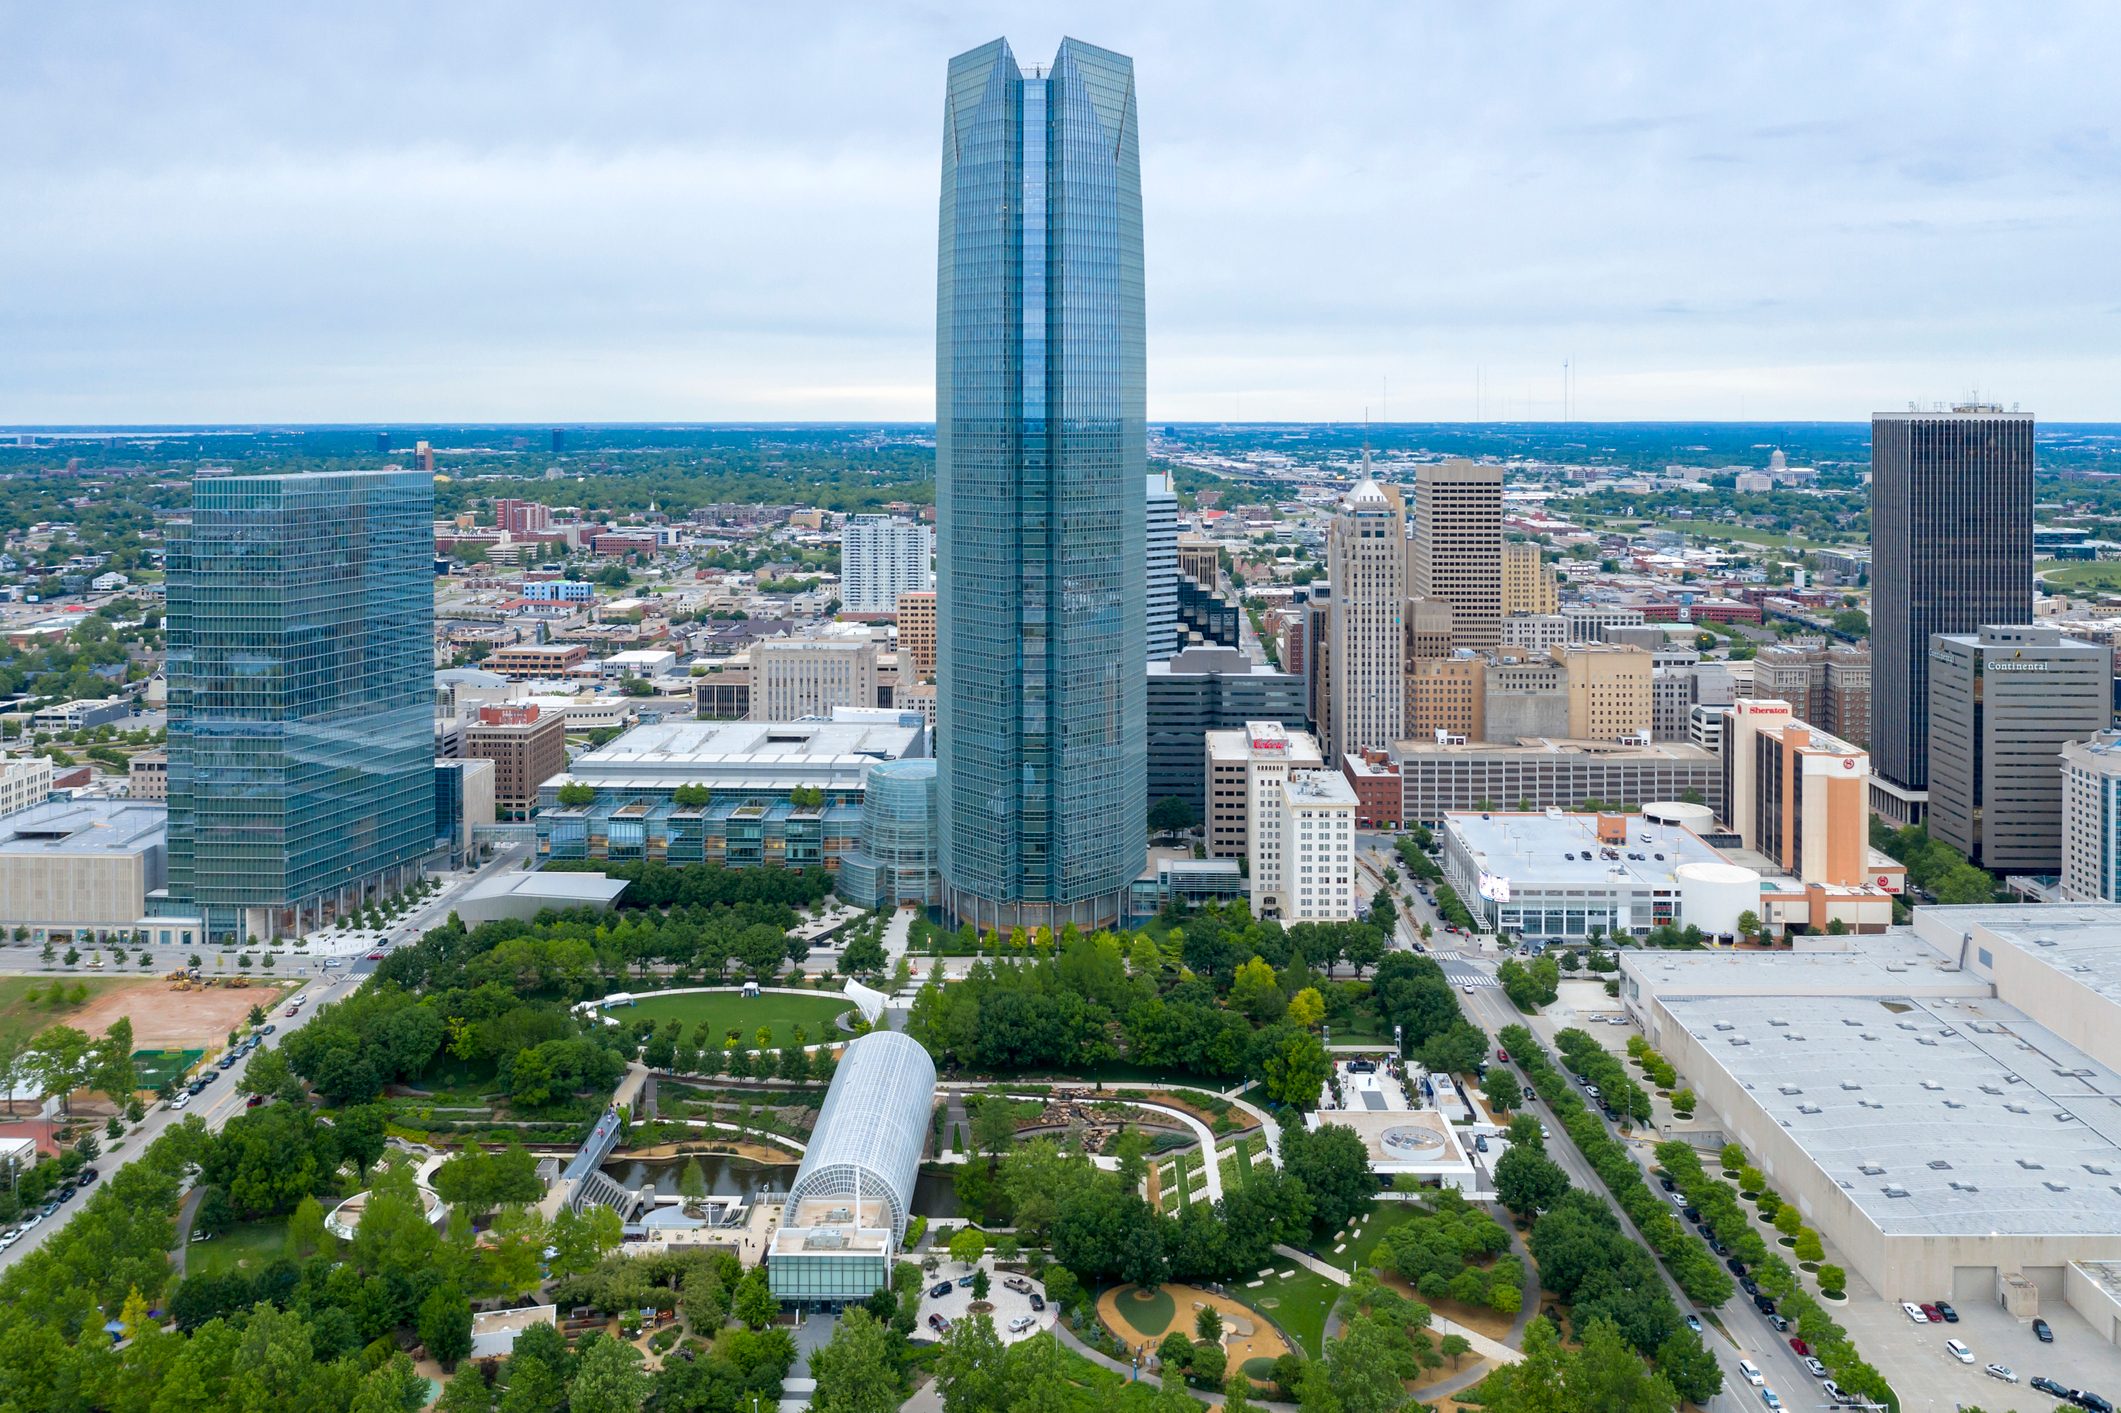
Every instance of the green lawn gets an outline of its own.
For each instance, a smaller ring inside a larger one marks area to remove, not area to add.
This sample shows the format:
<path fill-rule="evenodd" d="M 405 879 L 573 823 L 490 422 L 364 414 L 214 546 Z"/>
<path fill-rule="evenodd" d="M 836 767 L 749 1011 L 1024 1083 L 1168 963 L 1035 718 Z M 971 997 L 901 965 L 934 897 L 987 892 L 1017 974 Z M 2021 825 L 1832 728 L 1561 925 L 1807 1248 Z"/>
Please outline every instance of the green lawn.
<path fill-rule="evenodd" d="M 606 1012 L 625 1026 L 645 1017 L 659 1023 L 674 1018 L 684 1023 L 688 1044 L 697 1025 L 705 1021 L 718 1044 L 728 1030 L 738 1030 L 744 1047 L 756 1047 L 755 1033 L 761 1026 L 772 1029 L 770 1049 L 793 1044 L 792 1027 L 802 1025 L 808 1044 L 843 1038 L 835 1020 L 852 1006 L 842 995 L 799 996 L 768 993 L 748 999 L 735 992 L 713 992 L 645 998 L 633 1006 L 616 1006 Z"/>
<path fill-rule="evenodd" d="M 1369 1268 L 1377 1258 L 1375 1254 L 1387 1234 L 1421 1210 L 1418 1204 L 1400 1201 L 1373 1202 L 1370 1210 L 1359 1222 L 1361 1236 L 1346 1240 L 1346 1250 L 1335 1252 L 1327 1245 L 1320 1250 L 1321 1258 L 1331 1264 L 1354 1275 Z"/>
<path fill-rule="evenodd" d="M 2121 590 L 2121 562 L 2076 562 L 2042 561 L 2036 567 L 2044 582 L 2052 586 L 2084 590 Z"/>
<path fill-rule="evenodd" d="M 1328 1313 L 1343 1293 L 1343 1287 L 1277 1256 L 1276 1269 L 1293 1271 L 1288 1277 L 1268 1276 L 1258 1288 L 1239 1281 L 1227 1290 L 1231 1297 L 1262 1312 L 1302 1346 L 1308 1357 L 1322 1357 L 1324 1330 Z"/>
<path fill-rule="evenodd" d="M 69 993 L 77 985 L 85 988 L 88 1000 L 119 986 L 140 984 L 141 978 L 125 976 L 68 975 L 63 977 L 0 977 L 0 1037 L 11 1039 L 27 1036 L 64 1022 L 78 1008 L 70 1003 L 51 1007 L 43 999 L 55 979 L 61 981 Z"/>
<path fill-rule="evenodd" d="M 249 1223 L 239 1223 L 208 1241 L 186 1246 L 186 1272 L 190 1275 L 222 1275 L 237 1271 L 252 1274 L 284 1253 L 287 1223 L 283 1217 Z"/>

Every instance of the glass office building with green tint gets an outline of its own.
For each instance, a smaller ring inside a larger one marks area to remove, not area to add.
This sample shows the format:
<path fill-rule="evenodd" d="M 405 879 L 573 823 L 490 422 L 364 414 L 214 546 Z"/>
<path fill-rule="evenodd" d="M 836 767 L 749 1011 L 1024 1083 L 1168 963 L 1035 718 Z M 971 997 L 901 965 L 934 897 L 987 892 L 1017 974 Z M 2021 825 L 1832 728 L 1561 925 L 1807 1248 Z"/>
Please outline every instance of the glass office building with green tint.
<path fill-rule="evenodd" d="M 1145 859 L 1145 352 L 1142 218 L 1133 69 L 1130 59 L 1067 39 L 1048 68 L 1021 69 L 1003 40 L 962 55 L 949 64 L 941 187 L 938 282 L 937 585 L 938 858 L 944 909 L 981 928 L 1116 924 Z"/>
<path fill-rule="evenodd" d="M 197 913 L 216 940 L 297 935 L 410 880 L 434 845 L 435 809 L 432 726 L 432 482 L 425 472 L 372 472 L 206 476 L 195 480 L 190 522 L 171 527 L 167 557 L 168 911 Z"/>
<path fill-rule="evenodd" d="M 908 903 L 926 905 L 935 903 L 935 807 L 937 767 L 933 759 L 890 761 L 870 766 L 864 776 L 860 846 L 840 858 L 836 891 L 848 902 L 864 908 L 893 907 Z"/>

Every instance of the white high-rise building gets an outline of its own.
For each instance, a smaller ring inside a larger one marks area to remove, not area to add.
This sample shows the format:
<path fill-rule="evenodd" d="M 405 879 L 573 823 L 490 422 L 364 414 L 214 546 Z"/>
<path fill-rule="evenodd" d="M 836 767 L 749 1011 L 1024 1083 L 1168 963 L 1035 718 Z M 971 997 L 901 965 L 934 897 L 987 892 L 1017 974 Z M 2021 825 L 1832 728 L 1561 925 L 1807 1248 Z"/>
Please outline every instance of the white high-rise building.
<path fill-rule="evenodd" d="M 1178 565 L 1177 543 L 1178 503 L 1174 487 L 1168 473 L 1157 473 L 1146 476 L 1147 629 L 1146 634 L 1146 655 L 1148 662 L 1163 661 L 1175 655 L 1179 649 L 1177 591 Z"/>
<path fill-rule="evenodd" d="M 2086 740 L 2067 743 L 2060 748 L 2062 795 L 2060 890 L 2063 902 L 2121 902 L 2121 732 L 2103 731 Z"/>
<path fill-rule="evenodd" d="M 850 517 L 842 530 L 841 600 L 844 611 L 859 613 L 887 613 L 895 611 L 899 593 L 933 589 L 933 528 L 927 524 L 885 516 L 865 515 Z"/>
<path fill-rule="evenodd" d="M 1339 921 L 1360 913 L 1354 858 L 1354 830 L 1359 799 L 1340 772 L 1321 768 L 1317 742 L 1309 733 L 1288 731 L 1280 721 L 1248 722 L 1243 730 L 1207 733 L 1211 772 L 1211 815 L 1219 802 L 1228 815 L 1230 786 L 1242 781 L 1244 837 L 1240 845 L 1250 878 L 1250 906 L 1255 916 L 1292 921 Z"/>
<path fill-rule="evenodd" d="M 1405 553 L 1400 514 L 1374 481 L 1366 477 L 1352 489 L 1328 533 L 1329 618 L 1328 637 L 1330 763 L 1365 749 L 1389 749 L 1404 733 L 1404 644 L 1401 619 L 1405 589 Z"/>

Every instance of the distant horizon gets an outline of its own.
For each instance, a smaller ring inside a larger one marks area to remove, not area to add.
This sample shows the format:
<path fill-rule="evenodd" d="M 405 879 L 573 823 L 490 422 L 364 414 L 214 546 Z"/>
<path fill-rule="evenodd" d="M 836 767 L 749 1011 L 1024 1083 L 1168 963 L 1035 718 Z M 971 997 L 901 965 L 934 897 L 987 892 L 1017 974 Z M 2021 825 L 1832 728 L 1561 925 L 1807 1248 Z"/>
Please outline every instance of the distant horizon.
<path fill-rule="evenodd" d="M 553 420 L 403 419 L 298 421 L 292 420 L 117 423 L 0 423 L 0 434 L 125 435 L 160 432 L 214 432 L 251 433 L 280 429 L 308 431 L 393 431 L 404 429 L 531 431 L 697 429 L 839 428 L 934 429 L 934 420 L 835 418 L 732 418 L 724 419 Z M 1562 429 L 1574 427 L 1864 427 L 1871 418 L 1648 418 L 1543 420 L 1537 419 L 1429 420 L 1151 418 L 1147 419 L 1150 432 L 1162 427 L 1215 428 L 1326 427 L 1376 431 L 1395 429 L 1464 428 Z M 2121 428 L 2121 420 L 2044 419 L 2035 412 L 2005 409 L 2034 417 L 2038 428 Z M 1905 412 L 1907 408 L 1879 409 L 1880 414 Z"/>

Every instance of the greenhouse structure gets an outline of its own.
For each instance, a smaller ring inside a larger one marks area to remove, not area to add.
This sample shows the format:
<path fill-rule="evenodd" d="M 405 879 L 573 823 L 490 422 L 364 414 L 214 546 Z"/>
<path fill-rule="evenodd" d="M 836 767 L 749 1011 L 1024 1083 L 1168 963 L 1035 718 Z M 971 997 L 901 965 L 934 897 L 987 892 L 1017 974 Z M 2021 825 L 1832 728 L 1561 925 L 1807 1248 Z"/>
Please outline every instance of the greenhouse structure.
<path fill-rule="evenodd" d="M 795 1178 L 767 1257 L 771 1292 L 785 1304 L 835 1306 L 862 1301 L 889 1282 L 889 1271 L 907 1227 L 920 1159 L 930 1133 L 935 1095 L 935 1065 L 920 1044 L 898 1032 L 876 1031 L 852 1040 L 844 1049 Z"/>

